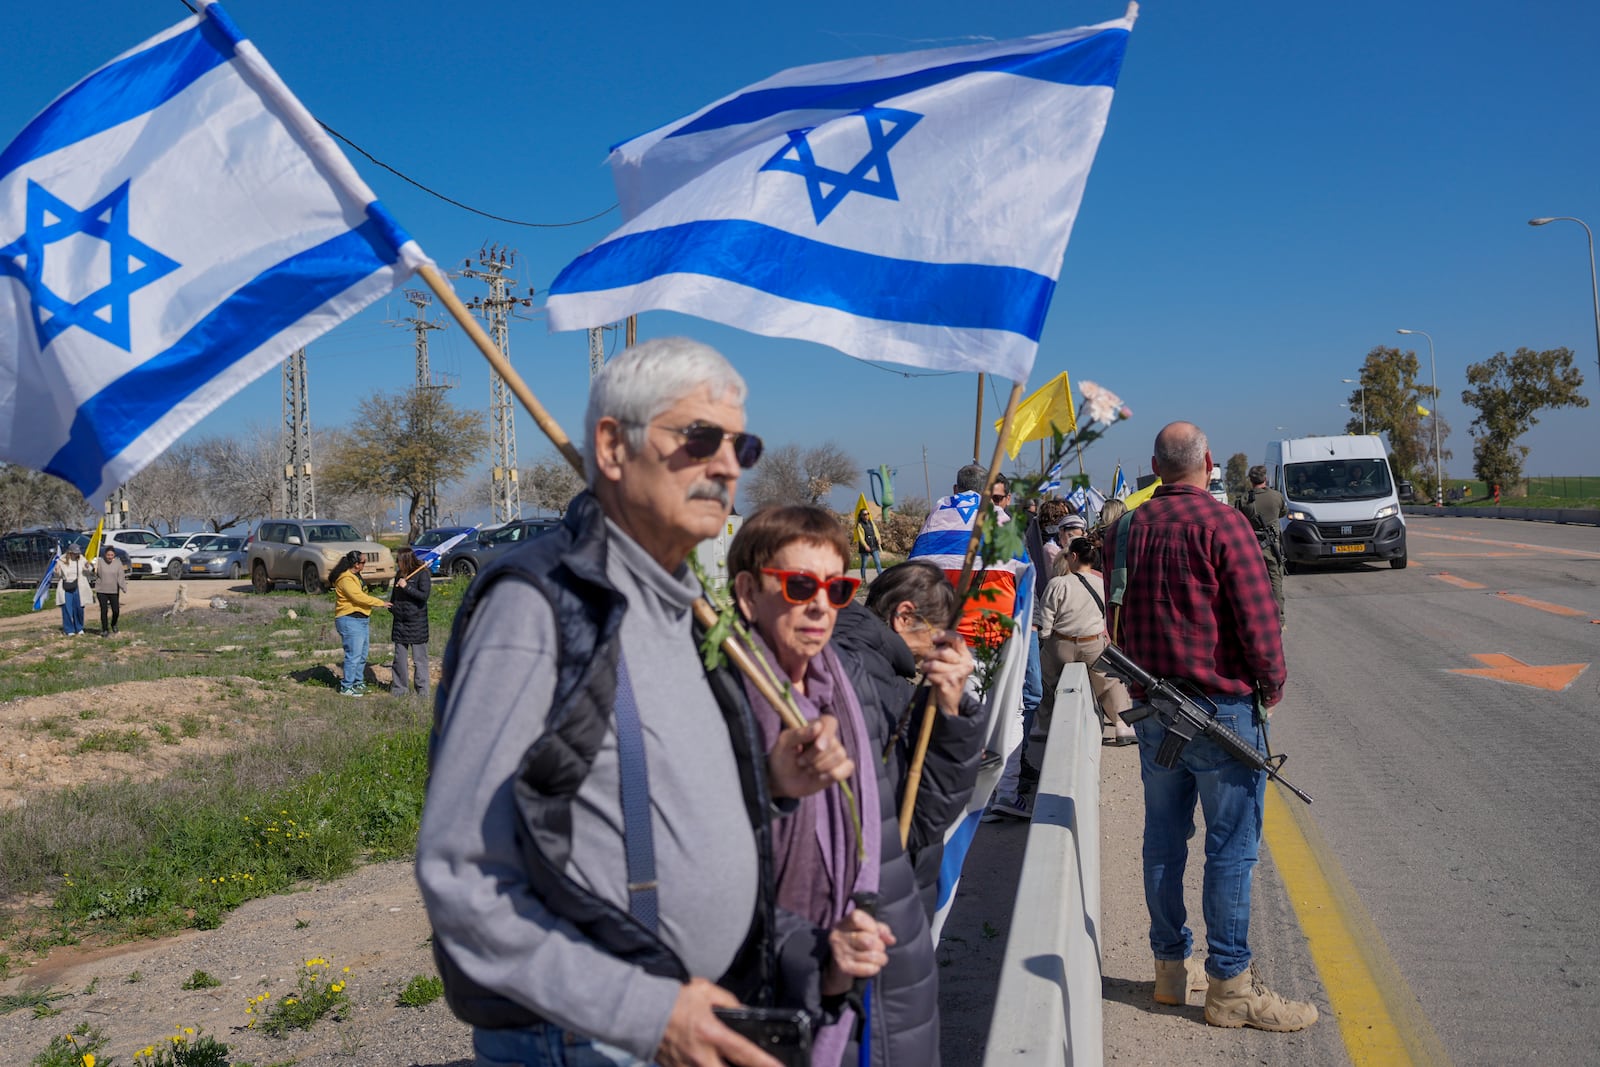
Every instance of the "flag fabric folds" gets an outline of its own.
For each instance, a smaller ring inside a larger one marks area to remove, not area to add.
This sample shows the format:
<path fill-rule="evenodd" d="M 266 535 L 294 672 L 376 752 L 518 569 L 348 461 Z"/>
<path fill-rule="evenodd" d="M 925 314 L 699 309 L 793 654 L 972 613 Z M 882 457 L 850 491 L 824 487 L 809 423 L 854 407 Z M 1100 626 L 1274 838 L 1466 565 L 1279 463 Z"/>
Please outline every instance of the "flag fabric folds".
<path fill-rule="evenodd" d="M 1110 498 L 1121 500 L 1125 500 L 1128 494 L 1129 488 L 1119 462 L 1115 470 Z"/>
<path fill-rule="evenodd" d="M 1132 493 L 1123 498 L 1128 510 L 1134 510 L 1152 497 L 1158 487 L 1163 483 L 1158 477 L 1147 486 Z"/>
<path fill-rule="evenodd" d="M 104 531 L 105 520 L 103 516 L 97 523 L 94 533 L 90 538 L 84 552 L 84 558 L 92 562 L 96 561 L 99 557 Z"/>
<path fill-rule="evenodd" d="M 1061 478 L 1062 463 L 1056 462 L 1047 473 L 1045 481 L 1041 483 L 1039 491 L 1042 496 L 1054 493 L 1059 494 L 1061 487 Z"/>
<path fill-rule="evenodd" d="M 57 475 L 95 499 L 125 481 L 223 401 L 299 348 L 396 286 L 426 259 L 253 46 L 218 6 L 208 2 L 202 12 L 102 66 L 56 99 L 0 153 L 0 457 Z"/>
<path fill-rule="evenodd" d="M 415 553 L 419 563 L 430 565 L 437 559 L 441 559 L 469 536 L 476 535 L 478 527 L 474 526 L 471 530 L 456 534 L 433 548 L 424 549 Z"/>
<path fill-rule="evenodd" d="M 50 591 L 50 587 L 57 567 L 62 556 L 62 551 L 58 548 L 48 565 L 41 579 L 36 588 L 32 603 L 32 611 L 42 610 L 45 601 Z"/>
<path fill-rule="evenodd" d="M 1009 458 L 1016 459 L 1024 443 L 1052 437 L 1054 432 L 1073 434 L 1077 429 L 1075 406 L 1072 397 L 1068 372 L 1062 371 L 1022 401 L 1017 407 L 1006 446 Z M 1004 423 L 1002 418 L 994 423 L 997 434 Z"/>
<path fill-rule="evenodd" d="M 1092 161 L 1105 126 L 1132 23 L 1126 19 L 1034 37 L 889 56 L 860 57 L 784 71 L 674 122 L 616 146 L 609 157 L 626 224 L 563 269 L 546 301 L 554 331 L 599 326 L 651 308 L 686 312 L 758 333 L 812 340 L 859 357 L 938 369 L 992 372 L 1020 383 L 1028 374 Z"/>

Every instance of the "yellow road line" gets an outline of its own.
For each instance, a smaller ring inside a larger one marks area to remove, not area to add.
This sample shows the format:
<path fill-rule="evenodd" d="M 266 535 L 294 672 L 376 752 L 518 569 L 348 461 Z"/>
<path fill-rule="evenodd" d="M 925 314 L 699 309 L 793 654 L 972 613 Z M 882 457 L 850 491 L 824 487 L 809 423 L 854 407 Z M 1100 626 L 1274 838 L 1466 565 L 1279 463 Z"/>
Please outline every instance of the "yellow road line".
<path fill-rule="evenodd" d="M 1331 1003 L 1345 1045 L 1354 1067 L 1386 1067 L 1407 1064 L 1448 1065 L 1449 1056 L 1387 949 L 1373 921 L 1307 812 L 1298 800 L 1285 800 L 1276 787 L 1267 789 L 1264 834 L 1276 868 L 1286 888 Z"/>

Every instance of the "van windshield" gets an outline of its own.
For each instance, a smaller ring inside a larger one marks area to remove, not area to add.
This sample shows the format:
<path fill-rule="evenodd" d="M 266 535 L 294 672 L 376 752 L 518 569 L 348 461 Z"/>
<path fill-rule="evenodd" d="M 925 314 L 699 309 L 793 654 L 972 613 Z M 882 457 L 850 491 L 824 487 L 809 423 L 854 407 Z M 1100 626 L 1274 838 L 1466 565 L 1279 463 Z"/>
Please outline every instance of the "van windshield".
<path fill-rule="evenodd" d="M 1294 501 L 1378 499 L 1392 495 L 1393 489 L 1386 460 L 1378 458 L 1364 459 L 1342 459 L 1290 464 L 1285 467 L 1285 497 Z"/>

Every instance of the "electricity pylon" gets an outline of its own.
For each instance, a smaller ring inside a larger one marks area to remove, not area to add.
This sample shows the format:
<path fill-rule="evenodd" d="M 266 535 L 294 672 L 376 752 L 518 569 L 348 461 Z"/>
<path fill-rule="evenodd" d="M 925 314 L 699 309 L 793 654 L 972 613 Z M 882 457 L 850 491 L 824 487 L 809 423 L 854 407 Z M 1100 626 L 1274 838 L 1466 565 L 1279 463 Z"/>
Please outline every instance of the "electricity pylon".
<path fill-rule="evenodd" d="M 492 461 L 491 503 L 494 520 L 502 523 L 521 517 L 515 433 L 515 411 L 512 394 L 505 380 L 491 370 L 490 427 Z M 508 321 L 513 308 L 532 306 L 531 289 L 528 297 L 509 296 L 506 272 L 515 265 L 516 251 L 495 245 L 479 251 L 478 262 L 481 269 L 473 269 L 471 260 L 466 261 L 462 275 L 487 282 L 490 291 L 488 297 L 474 299 L 466 305 L 481 314 L 487 322 L 492 341 L 509 361 Z"/>

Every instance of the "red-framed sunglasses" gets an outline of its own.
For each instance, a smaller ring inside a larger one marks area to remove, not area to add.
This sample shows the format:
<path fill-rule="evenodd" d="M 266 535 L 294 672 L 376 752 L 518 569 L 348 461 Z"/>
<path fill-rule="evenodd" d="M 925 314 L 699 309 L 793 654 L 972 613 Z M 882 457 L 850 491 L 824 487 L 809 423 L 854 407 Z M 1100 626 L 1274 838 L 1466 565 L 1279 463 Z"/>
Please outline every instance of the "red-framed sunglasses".
<path fill-rule="evenodd" d="M 843 575 L 824 580 L 809 571 L 772 568 L 762 568 L 760 573 L 778 578 L 783 597 L 789 604 L 804 605 L 815 599 L 820 591 L 825 590 L 829 604 L 838 609 L 850 603 L 861 583 L 860 579 Z"/>

